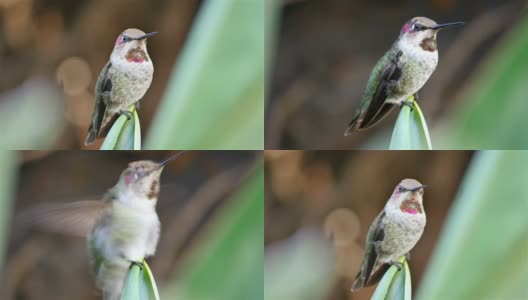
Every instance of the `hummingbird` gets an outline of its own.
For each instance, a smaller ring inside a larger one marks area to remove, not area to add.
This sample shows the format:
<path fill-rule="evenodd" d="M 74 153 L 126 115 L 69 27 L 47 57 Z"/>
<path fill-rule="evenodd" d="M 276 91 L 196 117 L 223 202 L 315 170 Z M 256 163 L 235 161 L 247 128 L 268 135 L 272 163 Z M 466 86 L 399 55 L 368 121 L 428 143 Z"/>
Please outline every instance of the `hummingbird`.
<path fill-rule="evenodd" d="M 423 200 L 424 189 L 426 186 L 414 179 L 403 179 L 395 188 L 384 208 L 378 215 L 370 227 L 367 235 L 365 252 L 362 264 L 353 284 L 352 292 L 364 287 L 376 284 L 391 265 L 395 265 L 401 269 L 401 263 L 396 261 L 405 254 L 409 258 L 409 253 L 421 237 L 426 223 L 426 217 L 422 202 Z"/>
<path fill-rule="evenodd" d="M 131 162 L 121 174 L 117 183 L 105 193 L 100 201 L 79 201 L 67 204 L 43 207 L 36 207 L 25 214 L 25 219 L 45 230 L 78 236 L 86 237 L 88 249 L 96 279 L 96 286 L 102 290 L 103 300 L 118 300 L 129 268 L 134 264 L 142 267 L 143 258 L 154 256 L 160 235 L 160 222 L 155 209 L 160 188 L 160 176 L 165 165 L 186 151 L 182 151 L 160 163 L 147 160 Z"/>
<path fill-rule="evenodd" d="M 348 137 L 354 129 L 361 130 L 368 129 L 383 119 L 392 109 L 396 105 L 413 107 L 411 102 L 406 100 L 413 95 L 418 99 L 418 92 L 430 77 L 438 64 L 438 55 L 436 37 L 439 30 L 444 28 L 465 24 L 461 22 L 438 24 L 432 20 L 425 17 L 415 17 L 404 24 L 397 39 L 392 46 L 377 63 L 372 71 L 360 104 L 344 135 Z"/>
<path fill-rule="evenodd" d="M 106 136 L 111 126 L 120 114 L 126 115 L 129 120 L 131 115 L 127 108 L 134 103 L 139 110 L 139 101 L 144 95 L 150 86 L 152 81 L 153 73 L 153 65 L 147 51 L 147 38 L 157 34 L 157 32 L 153 32 L 146 34 L 141 30 L 132 28 L 124 31 L 117 37 L 110 59 L 101 72 L 98 78 L 95 89 L 95 106 L 92 116 L 92 120 L 88 130 L 88 134 L 85 141 L 85 145 L 91 144 L 97 137 Z"/>

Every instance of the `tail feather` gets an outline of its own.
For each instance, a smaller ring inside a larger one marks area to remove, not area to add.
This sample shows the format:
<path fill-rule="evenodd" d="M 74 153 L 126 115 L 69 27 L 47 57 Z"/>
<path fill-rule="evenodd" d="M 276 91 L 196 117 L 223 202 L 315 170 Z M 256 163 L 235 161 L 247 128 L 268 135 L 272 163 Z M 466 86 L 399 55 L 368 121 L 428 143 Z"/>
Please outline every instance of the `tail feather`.
<path fill-rule="evenodd" d="M 363 287 L 364 287 L 364 277 L 361 276 L 361 271 L 357 274 L 352 287 L 351 290 L 353 292 L 354 292 Z"/>
<path fill-rule="evenodd" d="M 349 136 L 355 129 L 360 116 L 360 113 L 357 113 L 353 119 L 349 122 L 348 127 L 344 134 L 344 136 Z"/>
<path fill-rule="evenodd" d="M 363 287 L 367 287 L 375 284 L 379 282 L 383 276 L 390 266 L 391 264 L 383 263 L 375 266 L 370 274 L 365 274 L 362 277 L 362 272 L 364 272 L 363 267 L 357 274 L 351 290 L 353 292 Z"/>
<path fill-rule="evenodd" d="M 89 131 L 88 136 L 87 136 L 85 141 L 85 145 L 88 145 L 94 142 L 96 138 L 97 132 L 93 129 Z"/>

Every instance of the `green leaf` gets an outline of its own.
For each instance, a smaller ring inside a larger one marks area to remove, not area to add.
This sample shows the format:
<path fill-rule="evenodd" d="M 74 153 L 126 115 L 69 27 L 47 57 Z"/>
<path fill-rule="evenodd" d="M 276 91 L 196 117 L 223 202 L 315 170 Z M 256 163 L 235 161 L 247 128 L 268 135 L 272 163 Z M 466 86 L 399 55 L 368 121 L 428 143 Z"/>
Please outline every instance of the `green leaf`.
<path fill-rule="evenodd" d="M 481 299 L 485 300 L 506 299 L 526 299 L 528 294 L 528 217 L 528 185 L 525 181 L 528 177 L 528 151 L 485 151 L 477 154 L 472 161 L 455 201 L 450 210 L 436 248 L 418 291 L 418 299 Z"/>
<path fill-rule="evenodd" d="M 432 150 L 430 138 L 425 120 L 416 100 L 415 102 L 413 95 L 407 100 L 413 102 L 413 111 L 407 106 L 402 106 L 401 110 L 394 128 L 389 149 L 392 150 Z"/>
<path fill-rule="evenodd" d="M 501 42 L 481 67 L 477 68 L 476 78 L 464 94 L 459 97 L 465 101 L 455 107 L 450 115 L 452 118 L 447 126 L 441 129 L 449 138 L 440 146 L 447 149 L 528 149 L 528 136 L 523 129 L 526 127 L 526 117 L 528 113 L 527 97 L 528 67 L 528 18 L 525 14 L 509 34 L 503 38 Z"/>
<path fill-rule="evenodd" d="M 411 280 L 410 270 L 409 269 L 408 264 L 404 256 L 397 260 L 403 265 L 402 270 L 398 270 L 397 266 L 391 266 L 384 275 L 382 279 L 376 288 L 371 300 L 396 300 L 394 299 L 403 300 L 410 300 L 412 295 Z"/>
<path fill-rule="evenodd" d="M 178 62 L 175 66 L 166 91 L 147 137 L 147 149 L 263 149 L 264 139 L 264 7 L 265 0 L 225 0 L 223 1 L 206 1 L 202 6 Z"/>
<path fill-rule="evenodd" d="M 0 270 L 3 266 L 3 261 L 7 243 L 6 243 L 8 235 L 8 226 L 10 222 L 13 192 L 14 192 L 16 185 L 17 169 L 17 153 L 13 151 L 0 150 Z"/>
<path fill-rule="evenodd" d="M 264 293 L 263 286 L 263 261 L 264 253 L 263 246 L 264 224 L 264 168 L 261 161 L 256 170 L 230 200 L 210 226 L 210 230 L 202 243 L 193 251 L 192 255 L 182 268 L 178 278 L 171 281 L 167 289 L 162 294 L 162 299 L 222 300 L 245 299 L 262 299 Z"/>
<path fill-rule="evenodd" d="M 141 150 L 141 133 L 139 119 L 137 112 L 134 105 L 133 105 L 128 108 L 132 115 L 129 121 L 125 115 L 120 115 L 111 128 L 101 147 L 101 150 Z"/>
<path fill-rule="evenodd" d="M 132 265 L 128 273 L 123 290 L 121 296 L 121 300 L 159 300 L 159 297 L 155 281 L 146 261 L 143 261 L 143 269 L 136 265 Z"/>

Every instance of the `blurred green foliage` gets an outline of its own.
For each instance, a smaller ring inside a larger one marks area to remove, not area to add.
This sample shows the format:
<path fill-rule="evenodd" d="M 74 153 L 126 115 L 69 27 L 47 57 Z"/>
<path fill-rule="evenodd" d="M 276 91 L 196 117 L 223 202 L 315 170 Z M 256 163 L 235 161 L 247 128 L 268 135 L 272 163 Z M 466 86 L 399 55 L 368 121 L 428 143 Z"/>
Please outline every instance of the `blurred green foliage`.
<path fill-rule="evenodd" d="M 7 227 L 10 222 L 11 215 L 12 199 L 13 193 L 15 189 L 16 180 L 17 156 L 16 152 L 12 151 L 0 150 L 0 269 L 3 269 L 3 262 L 6 245 L 8 229 Z"/>
<path fill-rule="evenodd" d="M 208 1 L 204 3 L 197 17 L 178 63 L 174 68 L 172 77 L 169 81 L 166 93 L 161 103 L 147 138 L 146 149 L 263 149 L 264 141 L 264 0 L 226 0 L 224 1 Z"/>
<path fill-rule="evenodd" d="M 528 295 L 528 186 L 526 182 L 528 175 L 528 151 L 486 151 L 478 153 L 465 177 L 454 204 L 451 208 L 438 244 L 418 292 L 418 298 L 431 300 L 440 299 L 526 299 Z"/>
<path fill-rule="evenodd" d="M 180 277 L 172 280 L 162 295 L 162 299 L 224 300 L 243 299 L 263 299 L 263 271 L 264 199 L 264 169 L 262 161 L 247 181 L 230 200 L 228 204 L 213 223 L 208 234 L 195 251 L 187 263 L 179 272 Z"/>
<path fill-rule="evenodd" d="M 269 300 L 318 300 L 323 299 L 337 279 L 334 273 L 334 256 L 329 242 L 323 238 L 323 233 L 312 228 L 301 230 L 286 240 L 274 243 L 266 247 L 266 252 L 264 272 L 265 288 L 264 299 Z"/>
<path fill-rule="evenodd" d="M 141 150 L 141 132 L 138 114 L 133 104 L 129 109 L 132 115 L 129 121 L 125 115 L 120 115 L 116 121 L 112 126 L 101 147 L 101 150 Z"/>
<path fill-rule="evenodd" d="M 399 115 L 392 134 L 389 150 L 432 150 L 429 134 L 425 120 L 417 102 L 414 100 L 414 96 L 412 96 L 407 99 L 413 103 L 413 109 L 405 105 L 401 107 Z"/>
<path fill-rule="evenodd" d="M 442 128 L 447 137 L 445 142 L 440 146 L 447 149 L 528 149 L 528 135 L 521 129 L 526 128 L 528 111 L 527 99 L 528 89 L 528 38 L 528 16 L 525 16 L 503 40 L 499 47 L 481 69 L 479 76 L 473 85 L 461 98 L 466 100 L 458 107 L 453 112 L 454 117 L 447 128 Z"/>
<path fill-rule="evenodd" d="M 62 108 L 59 100 L 60 96 L 53 84 L 45 80 L 35 79 L 31 79 L 26 82 L 12 91 L 4 94 L 0 95 L 0 127 L 4 129 L 0 142 L 0 149 L 47 149 L 53 146 L 62 133 L 64 121 Z"/>

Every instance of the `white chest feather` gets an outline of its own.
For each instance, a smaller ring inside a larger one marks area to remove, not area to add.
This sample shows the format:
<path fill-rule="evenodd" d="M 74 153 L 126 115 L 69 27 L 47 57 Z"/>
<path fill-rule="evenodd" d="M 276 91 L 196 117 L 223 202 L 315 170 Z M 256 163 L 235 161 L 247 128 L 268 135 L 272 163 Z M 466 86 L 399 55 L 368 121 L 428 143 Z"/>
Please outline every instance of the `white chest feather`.
<path fill-rule="evenodd" d="M 389 99 L 390 102 L 399 104 L 406 99 L 420 90 L 430 77 L 437 65 L 438 61 L 438 51 L 428 51 L 424 50 L 418 45 L 408 43 L 400 41 L 397 45 L 402 52 L 402 56 L 400 57 L 400 61 L 402 68 L 402 75 L 399 81 L 398 87 L 394 94 L 393 99 Z"/>
<path fill-rule="evenodd" d="M 110 219 L 100 224 L 94 231 L 93 236 L 96 248 L 100 251 L 103 256 L 110 260 L 114 260 L 135 261 L 140 261 L 145 257 L 153 254 L 152 248 L 155 249 L 159 235 L 160 227 L 159 219 L 153 207 L 146 209 L 131 206 L 127 204 L 117 201 L 113 201 L 113 207 L 111 213 L 107 217 Z"/>

